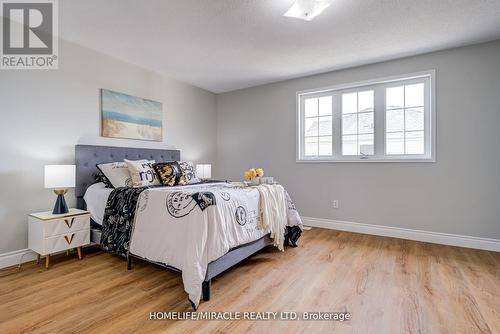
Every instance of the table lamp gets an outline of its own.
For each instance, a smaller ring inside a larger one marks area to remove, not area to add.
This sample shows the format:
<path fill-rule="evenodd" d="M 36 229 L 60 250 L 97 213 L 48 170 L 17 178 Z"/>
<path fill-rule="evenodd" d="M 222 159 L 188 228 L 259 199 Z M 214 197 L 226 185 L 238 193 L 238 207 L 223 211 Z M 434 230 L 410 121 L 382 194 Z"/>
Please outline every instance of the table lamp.
<path fill-rule="evenodd" d="M 55 194 L 57 194 L 57 199 L 53 210 L 53 214 L 64 214 L 69 212 L 64 196 L 68 188 L 75 188 L 75 165 L 45 165 L 45 171 L 44 182 L 45 188 L 53 189 Z"/>
<path fill-rule="evenodd" d="M 211 178 L 211 164 L 199 164 L 197 165 L 196 166 L 196 173 L 197 177 L 203 180 Z"/>

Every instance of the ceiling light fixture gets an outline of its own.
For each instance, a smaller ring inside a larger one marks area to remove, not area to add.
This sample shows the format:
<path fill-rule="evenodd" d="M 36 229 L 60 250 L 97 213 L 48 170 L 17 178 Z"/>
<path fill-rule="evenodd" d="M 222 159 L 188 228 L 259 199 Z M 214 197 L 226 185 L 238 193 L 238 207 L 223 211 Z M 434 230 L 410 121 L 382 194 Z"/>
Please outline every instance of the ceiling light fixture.
<path fill-rule="evenodd" d="M 310 21 L 320 14 L 324 10 L 329 7 L 334 0 L 296 0 L 292 6 L 283 16 L 296 18 L 305 20 Z"/>

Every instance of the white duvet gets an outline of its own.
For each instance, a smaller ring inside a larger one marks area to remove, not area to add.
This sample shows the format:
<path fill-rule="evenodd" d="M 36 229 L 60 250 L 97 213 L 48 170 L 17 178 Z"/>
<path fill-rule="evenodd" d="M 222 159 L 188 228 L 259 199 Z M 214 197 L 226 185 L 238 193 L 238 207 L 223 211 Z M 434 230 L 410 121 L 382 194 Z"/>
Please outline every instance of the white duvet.
<path fill-rule="evenodd" d="M 269 233 L 268 229 L 262 226 L 260 222 L 259 191 L 254 187 L 246 187 L 241 184 L 219 183 L 189 186 L 152 188 L 142 192 L 138 200 L 133 230 L 130 242 L 130 252 L 134 255 L 153 261 L 169 265 L 181 270 L 185 290 L 188 294 L 191 301 L 197 308 L 201 297 L 202 284 L 204 280 L 208 264 L 227 253 L 230 249 L 256 240 Z M 301 220 L 288 196 L 284 196 L 288 210 L 285 225 L 302 227 Z"/>

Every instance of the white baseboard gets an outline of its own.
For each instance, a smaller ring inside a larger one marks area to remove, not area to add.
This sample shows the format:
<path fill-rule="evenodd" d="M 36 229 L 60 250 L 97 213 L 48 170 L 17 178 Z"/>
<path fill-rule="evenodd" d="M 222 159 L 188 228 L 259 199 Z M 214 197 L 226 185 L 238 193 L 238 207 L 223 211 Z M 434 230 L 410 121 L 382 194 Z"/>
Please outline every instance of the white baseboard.
<path fill-rule="evenodd" d="M 458 235 L 435 232 L 409 229 L 377 225 L 366 224 L 343 221 L 306 217 L 302 217 L 303 224 L 308 226 L 367 234 L 374 235 L 392 237 L 403 239 L 413 240 L 461 247 L 479 249 L 500 252 L 500 240 Z"/>
<path fill-rule="evenodd" d="M 36 259 L 36 253 L 28 249 L 24 249 L 20 250 L 6 253 L 0 254 L 0 269 L 12 266 L 17 265 L 22 261 L 22 263 L 33 261 Z"/>

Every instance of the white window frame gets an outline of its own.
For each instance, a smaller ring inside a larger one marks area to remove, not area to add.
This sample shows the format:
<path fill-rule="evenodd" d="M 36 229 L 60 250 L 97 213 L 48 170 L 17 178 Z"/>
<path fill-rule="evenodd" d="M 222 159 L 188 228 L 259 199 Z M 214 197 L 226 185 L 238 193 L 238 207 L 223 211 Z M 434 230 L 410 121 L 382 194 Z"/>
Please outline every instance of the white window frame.
<path fill-rule="evenodd" d="M 300 91 L 296 93 L 296 117 L 297 121 L 296 136 L 296 162 L 304 163 L 316 162 L 325 163 L 348 162 L 436 162 L 436 125 L 435 70 L 424 71 L 357 82 Z M 425 154 L 419 155 L 412 154 L 404 155 L 386 155 L 385 134 L 385 91 L 387 87 L 423 81 L 427 85 L 424 91 L 424 140 Z M 341 94 L 350 91 L 362 91 L 365 90 L 374 90 L 374 155 L 366 156 L 342 156 L 341 149 Z M 305 98 L 326 96 L 333 95 L 332 106 L 332 131 L 333 149 L 332 156 L 318 156 L 314 157 L 304 156 L 304 127 L 303 123 L 304 117 L 304 102 Z"/>

